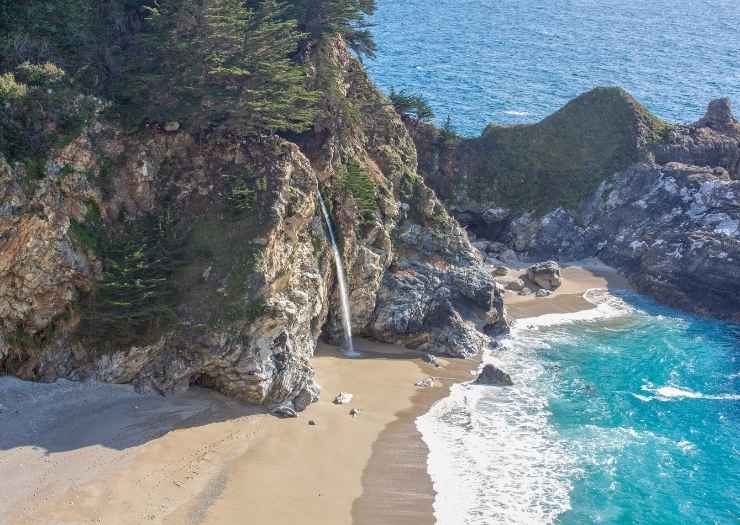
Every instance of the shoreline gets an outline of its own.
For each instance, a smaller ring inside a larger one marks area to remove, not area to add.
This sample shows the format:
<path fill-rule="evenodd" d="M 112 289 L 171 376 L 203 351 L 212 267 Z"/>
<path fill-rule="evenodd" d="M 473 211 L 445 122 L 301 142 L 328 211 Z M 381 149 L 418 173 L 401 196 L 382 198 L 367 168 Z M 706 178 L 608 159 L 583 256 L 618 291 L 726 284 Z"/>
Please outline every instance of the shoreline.
<path fill-rule="evenodd" d="M 23 392 L 50 391 L 62 388 L 92 392 L 60 404 L 46 436 L 42 440 L 11 415 L 0 413 L 0 421 L 10 421 L 10 440 L 0 431 L 0 473 L 8 476 L 22 466 L 24 474 L 11 492 L 0 497 L 0 511 L 12 525 L 36 523 L 99 523 L 128 525 L 133 523 L 190 524 L 209 525 L 239 523 L 248 515 L 253 523 L 277 525 L 343 523 L 366 525 L 418 525 L 434 523 L 434 484 L 427 467 L 429 452 L 415 421 L 449 393 L 451 385 L 472 379 L 482 357 L 472 360 L 442 359 L 440 369 L 422 361 L 420 352 L 364 340 L 356 340 L 362 358 L 347 359 L 337 349 L 321 343 L 312 361 L 322 390 L 320 400 L 295 419 L 279 419 L 197 387 L 184 395 L 167 398 L 134 395 L 130 388 L 113 385 L 33 385 L 6 379 Z M 507 290 L 505 298 L 512 319 L 595 308 L 582 295 L 589 288 L 627 288 L 626 280 L 608 267 L 590 267 L 587 263 L 562 267 L 563 285 L 549 297 L 520 296 Z M 40 402 L 29 405 L 27 417 L 48 423 Z M 79 429 L 100 424 L 105 436 L 78 436 Z M 332 400 L 341 390 L 355 395 L 350 405 L 335 405 Z M 414 383 L 429 376 L 437 378 L 433 387 L 420 389 Z M 361 410 L 358 417 L 348 415 L 352 407 Z M 134 433 L 137 439 L 121 438 Z"/>

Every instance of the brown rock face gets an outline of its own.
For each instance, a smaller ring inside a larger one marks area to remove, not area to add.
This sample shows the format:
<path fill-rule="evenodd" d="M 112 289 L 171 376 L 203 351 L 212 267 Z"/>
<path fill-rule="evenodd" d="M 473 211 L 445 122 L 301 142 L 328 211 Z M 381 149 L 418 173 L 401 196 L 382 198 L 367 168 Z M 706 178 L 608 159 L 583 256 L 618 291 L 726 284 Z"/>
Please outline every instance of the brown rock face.
<path fill-rule="evenodd" d="M 429 352 L 470 356 L 490 342 L 472 320 L 506 330 L 502 299 L 466 234 L 416 173 L 416 149 L 402 122 L 340 40 L 316 49 L 316 72 L 329 63 L 335 73 L 340 100 L 327 97 L 313 133 L 303 136 L 300 145 L 275 137 L 247 141 L 218 138 L 196 140 L 182 130 L 152 131 L 135 136 L 122 134 L 114 124 L 93 124 L 63 150 L 52 154 L 45 167 L 49 175 L 29 188 L 22 167 L 0 163 L 0 364 L 0 370 L 39 380 L 91 378 L 166 393 L 199 384 L 249 402 L 277 406 L 284 413 L 303 409 L 319 395 L 310 362 L 320 333 L 335 338 L 340 327 L 335 271 L 323 220 L 317 209 L 318 186 L 329 204 L 346 270 L 354 333 L 425 348 Z M 91 234 L 107 239 L 126 239 L 128 225 L 150 217 L 167 218 L 181 235 L 179 263 L 166 278 L 172 285 L 171 315 L 123 338 L 86 331 L 94 320 L 87 309 L 111 266 L 110 255 Z M 373 190 L 374 206 L 362 200 L 348 180 L 347 167 L 362 166 L 361 183 Z M 363 109 L 359 120 L 342 116 L 347 104 Z"/>
<path fill-rule="evenodd" d="M 729 98 L 722 98 L 710 101 L 705 116 L 695 124 L 699 127 L 708 127 L 720 131 L 727 131 L 737 127 L 738 123 L 732 112 L 731 106 L 731 102 Z"/>

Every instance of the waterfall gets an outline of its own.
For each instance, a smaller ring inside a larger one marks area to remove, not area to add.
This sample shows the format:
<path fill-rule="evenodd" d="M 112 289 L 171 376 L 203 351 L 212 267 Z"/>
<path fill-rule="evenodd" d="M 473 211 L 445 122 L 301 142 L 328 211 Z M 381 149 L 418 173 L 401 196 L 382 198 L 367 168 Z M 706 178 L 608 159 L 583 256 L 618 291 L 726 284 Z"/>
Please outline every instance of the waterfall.
<path fill-rule="evenodd" d="M 330 217 L 317 182 L 317 191 L 322 211 L 330 237 L 335 264 L 339 289 L 340 299 L 345 340 L 345 355 L 352 357 L 356 357 L 360 354 L 355 352 L 352 339 L 351 320 L 350 308 L 346 285 L 345 276 L 339 250 L 336 241 Z"/>

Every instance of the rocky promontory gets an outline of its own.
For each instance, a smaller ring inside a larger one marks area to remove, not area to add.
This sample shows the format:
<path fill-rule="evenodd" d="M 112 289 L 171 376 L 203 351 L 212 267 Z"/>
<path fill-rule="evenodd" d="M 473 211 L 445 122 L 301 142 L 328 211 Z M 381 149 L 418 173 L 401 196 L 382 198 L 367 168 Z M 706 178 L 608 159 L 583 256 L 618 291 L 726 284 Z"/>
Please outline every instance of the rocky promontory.
<path fill-rule="evenodd" d="M 558 112 L 538 124 L 506 127 L 489 126 L 480 138 L 442 142 L 440 132 L 430 126 L 410 126 L 419 150 L 421 172 L 452 212 L 478 239 L 477 243 L 494 261 L 567 260 L 596 256 L 625 273 L 640 291 L 646 292 L 662 302 L 697 313 L 729 319 L 740 320 L 740 290 L 736 276 L 740 263 L 740 127 L 726 98 L 710 102 L 706 115 L 694 124 L 672 125 L 651 115 L 622 89 L 601 87 L 574 100 Z"/>

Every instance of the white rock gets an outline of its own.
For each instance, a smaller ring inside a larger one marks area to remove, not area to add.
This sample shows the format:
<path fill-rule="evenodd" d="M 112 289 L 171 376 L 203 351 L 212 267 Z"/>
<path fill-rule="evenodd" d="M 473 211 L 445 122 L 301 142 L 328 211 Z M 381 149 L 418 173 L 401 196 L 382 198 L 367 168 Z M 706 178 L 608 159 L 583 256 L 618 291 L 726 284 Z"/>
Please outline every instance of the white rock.
<path fill-rule="evenodd" d="M 334 404 L 342 405 L 343 404 L 347 404 L 351 402 L 353 398 L 353 394 L 345 392 L 341 392 L 335 397 L 334 402 Z"/>

